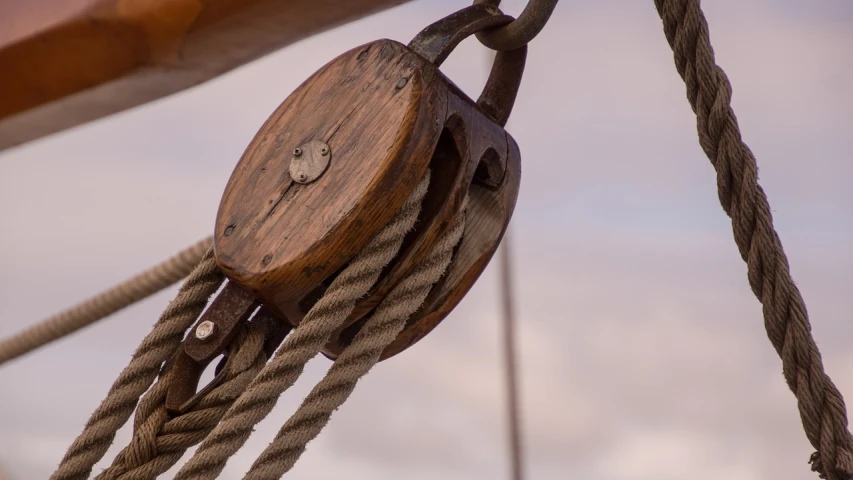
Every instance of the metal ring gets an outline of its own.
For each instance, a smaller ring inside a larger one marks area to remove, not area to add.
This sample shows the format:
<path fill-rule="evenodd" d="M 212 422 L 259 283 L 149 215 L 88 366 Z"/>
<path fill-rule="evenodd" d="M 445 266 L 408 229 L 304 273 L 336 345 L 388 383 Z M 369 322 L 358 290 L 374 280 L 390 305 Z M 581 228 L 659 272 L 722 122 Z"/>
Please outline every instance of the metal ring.
<path fill-rule="evenodd" d="M 475 3 L 424 28 L 408 45 L 410 49 L 437 67 L 448 57 L 459 43 L 471 35 L 488 28 L 498 28 L 514 21 L 512 17 L 501 14 L 499 10 L 489 5 Z M 502 127 L 506 124 L 514 104 L 523 74 L 527 51 L 526 44 L 509 51 L 497 51 L 488 81 L 476 103 L 481 111 Z"/>
<path fill-rule="evenodd" d="M 527 5 L 517 19 L 508 25 L 478 32 L 476 35 L 480 42 L 487 47 L 499 51 L 506 51 L 515 49 L 528 44 L 544 28 L 555 8 L 558 0 L 529 0 Z M 502 0 L 475 0 L 473 4 L 483 4 L 497 8 Z"/>

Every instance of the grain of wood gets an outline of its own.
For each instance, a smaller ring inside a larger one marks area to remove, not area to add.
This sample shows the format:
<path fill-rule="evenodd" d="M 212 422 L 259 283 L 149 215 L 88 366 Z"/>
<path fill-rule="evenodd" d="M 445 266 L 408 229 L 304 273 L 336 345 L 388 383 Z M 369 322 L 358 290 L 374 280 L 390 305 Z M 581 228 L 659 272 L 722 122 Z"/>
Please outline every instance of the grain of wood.
<path fill-rule="evenodd" d="M 221 0 L 214 2 L 198 0 L 29 0 L 0 2 L 0 102 L 0 150 L 14 146 L 152 101 L 202 83 L 287 45 L 325 30 L 402 3 L 409 0 Z"/>

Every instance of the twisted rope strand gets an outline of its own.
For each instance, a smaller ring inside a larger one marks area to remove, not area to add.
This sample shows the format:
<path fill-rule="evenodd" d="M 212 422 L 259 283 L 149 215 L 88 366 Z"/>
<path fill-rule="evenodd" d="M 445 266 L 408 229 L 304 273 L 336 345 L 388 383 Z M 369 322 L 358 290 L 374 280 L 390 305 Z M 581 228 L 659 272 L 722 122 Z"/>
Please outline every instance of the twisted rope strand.
<path fill-rule="evenodd" d="M 151 385 L 157 376 L 164 361 L 173 356 L 187 330 L 205 307 L 210 296 L 218 289 L 224 278 L 217 266 L 211 248 L 181 287 L 177 296 L 166 309 L 152 330 L 140 344 L 129 363 L 113 384 L 106 397 L 92 415 L 81 433 L 69 448 L 55 473 L 51 476 L 51 480 L 86 480 L 92 468 L 104 455 L 114 439 L 116 433 L 132 414 L 140 397 Z"/>
<path fill-rule="evenodd" d="M 58 339 L 68 335 L 152 295 L 172 285 L 188 275 L 212 245 L 212 236 L 200 241 L 163 262 L 71 308 L 50 317 L 0 342 L 0 365 L 21 356 Z"/>
<path fill-rule="evenodd" d="M 263 349 L 265 338 L 263 326 L 250 322 L 236 337 L 233 344 L 237 347 L 232 353 L 221 384 L 209 392 L 189 411 L 176 417 L 171 417 L 164 406 L 169 383 L 169 376 L 162 377 L 142 399 L 137 410 L 134 436 L 130 443 L 115 459 L 112 466 L 97 476 L 95 480 L 150 480 L 165 472 L 175 464 L 188 449 L 202 441 L 263 367 L 267 360 Z"/>
<path fill-rule="evenodd" d="M 771 211 L 765 193 L 757 181 L 758 169 L 755 157 L 742 140 L 736 117 L 731 107 L 732 88 L 724 71 L 716 64 L 707 23 L 698 0 L 655 0 L 655 5 L 662 20 L 666 38 L 673 50 L 676 68 L 686 86 L 688 100 L 696 116 L 699 142 L 717 172 L 718 195 L 721 205 L 732 221 L 735 242 L 748 268 L 748 280 L 755 295 L 761 301 L 768 337 L 782 360 L 785 380 L 797 399 L 804 430 L 810 442 L 817 451 L 811 458 L 812 469 L 828 480 L 848 480 L 853 478 L 853 438 L 849 432 L 845 405 L 841 394 L 825 372 L 819 350 L 812 336 L 805 303 L 790 274 L 788 261 L 772 221 Z"/>
<path fill-rule="evenodd" d="M 461 239 L 465 226 L 467 199 L 461 211 L 450 228 L 415 269 L 396 286 L 380 304 L 374 313 L 355 337 L 351 345 L 346 348 L 336 360 L 325 376 L 312 390 L 295 413 L 288 419 L 273 441 L 254 462 L 243 480 L 276 480 L 290 470 L 306 449 L 307 444 L 319 434 L 328 422 L 333 412 L 343 404 L 353 391 L 357 383 L 378 362 L 383 351 L 394 341 L 405 326 L 410 316 L 420 308 L 433 286 L 438 282 L 451 263 L 454 249 Z"/>
<path fill-rule="evenodd" d="M 357 300 L 367 294 L 384 268 L 397 254 L 405 236 L 415 225 L 429 181 L 429 171 L 391 221 L 352 261 L 333 281 L 323 296 L 308 313 L 300 324 L 285 340 L 275 356 L 254 379 L 246 391 L 233 405 L 219 424 L 203 442 L 193 456 L 176 475 L 175 480 L 189 480 L 214 479 L 219 475 L 230 457 L 234 455 L 250 436 L 254 425 L 264 419 L 274 407 L 279 396 L 295 382 L 301 374 L 307 361 L 318 354 L 330 336 L 352 312 Z"/>

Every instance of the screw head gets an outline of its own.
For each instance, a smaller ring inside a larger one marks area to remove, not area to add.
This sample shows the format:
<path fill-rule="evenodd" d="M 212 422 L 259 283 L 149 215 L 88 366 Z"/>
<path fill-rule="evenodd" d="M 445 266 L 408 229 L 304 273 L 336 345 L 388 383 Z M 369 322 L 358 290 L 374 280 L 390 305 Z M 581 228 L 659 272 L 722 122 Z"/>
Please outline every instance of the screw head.
<path fill-rule="evenodd" d="M 298 179 L 301 181 L 305 181 L 307 179 L 307 175 L 305 173 L 301 173 L 298 175 Z"/>
<path fill-rule="evenodd" d="M 302 153 L 303 153 L 301 148 L 298 147 L 293 150 L 293 155 L 298 157 L 302 155 Z"/>
<path fill-rule="evenodd" d="M 326 146 L 322 146 L 320 150 L 321 155 L 327 155 L 329 152 L 329 148 Z"/>
<path fill-rule="evenodd" d="M 216 325 L 212 322 L 208 320 L 205 320 L 198 325 L 195 331 L 195 335 L 197 339 L 201 340 L 205 340 L 209 338 L 214 334 L 216 329 Z"/>
<path fill-rule="evenodd" d="M 401 89 L 407 85 L 408 79 L 404 77 L 403 77 L 399 79 L 396 85 L 397 90 L 398 89 Z"/>

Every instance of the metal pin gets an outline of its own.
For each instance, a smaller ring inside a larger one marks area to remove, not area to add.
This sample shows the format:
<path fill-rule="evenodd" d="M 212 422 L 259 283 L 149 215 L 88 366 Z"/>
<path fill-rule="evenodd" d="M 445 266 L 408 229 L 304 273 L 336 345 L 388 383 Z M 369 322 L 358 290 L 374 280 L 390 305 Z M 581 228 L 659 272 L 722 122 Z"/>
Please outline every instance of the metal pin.
<path fill-rule="evenodd" d="M 213 335 L 216 329 L 216 325 L 212 322 L 207 320 L 200 323 L 197 327 L 195 331 L 195 335 L 197 339 L 202 340 L 207 339 Z"/>

